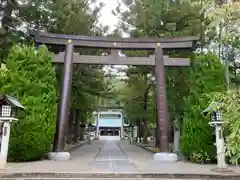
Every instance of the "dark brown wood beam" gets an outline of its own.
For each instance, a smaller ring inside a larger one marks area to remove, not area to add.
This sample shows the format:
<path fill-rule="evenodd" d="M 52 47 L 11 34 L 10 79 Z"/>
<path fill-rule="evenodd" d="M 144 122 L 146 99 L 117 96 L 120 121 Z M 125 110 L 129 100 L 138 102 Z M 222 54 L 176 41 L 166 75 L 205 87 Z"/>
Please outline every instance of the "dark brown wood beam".
<path fill-rule="evenodd" d="M 73 35 L 59 34 L 47 33 L 37 32 L 34 37 L 36 42 L 39 43 L 47 44 L 66 45 L 68 42 L 68 40 L 72 40 L 72 44 L 76 46 L 77 47 L 86 47 L 99 48 L 122 49 L 143 49 L 145 50 L 150 49 L 154 50 L 157 46 L 157 43 L 161 43 L 161 47 L 164 49 L 190 49 L 192 50 L 196 43 L 199 38 L 197 37 L 192 36 L 188 37 L 181 37 L 157 38 L 153 39 L 149 38 L 125 38 L 109 37 L 87 36 Z"/>
<path fill-rule="evenodd" d="M 155 66 L 155 57 L 154 55 L 149 57 L 122 57 L 114 55 L 106 56 L 99 56 L 81 55 L 77 54 L 79 53 L 74 53 L 73 59 L 73 63 L 90 64 L 96 64 L 115 65 L 146 65 Z M 164 65 L 167 66 L 190 66 L 190 60 L 187 58 L 169 58 L 168 56 L 164 56 Z M 64 53 L 59 53 L 61 54 L 55 54 L 53 57 L 53 62 L 56 63 L 64 63 Z"/>
<path fill-rule="evenodd" d="M 161 152 L 169 152 L 169 126 L 168 107 L 166 91 L 165 75 L 164 66 L 163 52 L 161 47 L 159 46 L 158 46 L 155 51 L 156 64 L 155 69 L 156 87 L 156 91 L 157 119 L 158 123 L 157 123 L 159 131 L 160 139 L 160 148 Z"/>

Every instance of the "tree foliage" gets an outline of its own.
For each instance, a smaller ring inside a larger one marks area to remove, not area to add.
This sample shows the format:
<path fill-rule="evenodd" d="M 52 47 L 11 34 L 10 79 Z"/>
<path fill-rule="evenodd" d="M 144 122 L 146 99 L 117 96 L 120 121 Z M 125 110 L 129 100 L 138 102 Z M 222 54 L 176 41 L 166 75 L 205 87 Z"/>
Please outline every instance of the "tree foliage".
<path fill-rule="evenodd" d="M 133 37 L 139 37 L 144 36 L 151 37 L 174 36 L 192 35 L 201 37 L 199 41 L 201 53 L 211 51 L 218 54 L 220 59 L 229 65 L 231 81 L 238 90 L 239 86 L 239 30 L 239 0 L 227 4 L 223 1 L 195 0 L 183 0 L 179 1 L 159 0 L 123 0 L 113 13 L 120 18 L 119 26 L 113 34 L 119 35 L 123 32 L 128 33 Z M 208 54 L 197 57 L 196 63 L 191 64 L 191 68 L 165 68 L 169 115 L 173 126 L 175 121 L 183 120 L 184 131 L 182 148 L 188 157 L 190 157 L 195 161 L 208 161 L 214 159 L 212 141 L 210 129 L 200 112 L 210 99 L 205 95 L 212 91 L 221 91 L 226 88 L 222 77 L 228 72 L 223 70 L 221 63 L 212 55 Z M 0 19 L 1 23 L 0 34 L 0 56 L 1 62 L 10 61 L 6 58 L 13 44 L 21 42 L 29 43 L 31 31 L 40 30 L 56 33 L 90 35 L 101 35 L 105 33 L 107 28 L 97 26 L 99 14 L 102 4 L 93 8 L 96 4 L 95 0 L 73 0 L 67 1 L 61 0 L 57 1 L 53 0 L 47 1 L 43 0 L 13 1 L 2 0 L 0 4 Z M 74 65 L 71 99 L 71 108 L 80 109 L 83 122 L 87 120 L 101 99 L 105 99 L 109 103 L 122 103 L 128 118 L 132 123 L 139 121 L 145 129 L 156 120 L 156 100 L 154 72 L 153 67 L 140 67 L 130 66 L 125 72 L 128 77 L 118 90 L 114 89 L 111 78 L 107 78 L 100 65 Z M 81 54 L 102 55 L 106 50 L 97 50 L 77 48 L 75 50 Z M 144 51 L 123 51 L 128 56 L 149 56 L 154 52 Z M 55 89 L 58 90 L 60 86 L 61 65 L 56 65 L 56 69 L 58 84 Z M 55 52 L 64 51 L 63 47 L 48 47 Z M 199 150 L 196 145 L 202 140 L 203 149 Z M 6 79 L 9 70 L 5 71 L 1 70 Z M 180 54 L 181 57 L 191 57 L 191 53 L 187 55 Z M 206 135 L 198 129 L 206 129 Z M 175 52 L 168 55 L 173 56 L 179 56 Z M 229 97 L 227 104 L 234 100 Z M 193 137 L 194 132 L 201 134 Z M 14 89 L 15 93 L 18 97 L 18 90 Z M 214 82 L 220 86 L 213 87 Z M 228 143 L 232 148 L 234 144 Z M 23 93 L 21 87 L 19 93 Z M 234 121 L 229 121 L 234 124 Z"/>
<path fill-rule="evenodd" d="M 101 2 L 97 7 L 95 1 L 81 0 L 77 1 L 73 0 L 67 2 L 63 0 L 57 1 L 53 0 L 49 1 L 41 0 L 40 1 L 32 0 L 22 2 L 16 1 L 6 1 L 2 0 L 0 10 L 1 16 L 0 45 L 1 52 L 0 50 L 1 61 L 5 62 L 7 54 L 13 43 L 18 43 L 22 41 L 25 43 L 31 42 L 31 36 L 28 36 L 34 31 L 41 30 L 56 33 L 90 35 L 100 35 L 106 28 L 101 29 L 97 27 L 98 21 L 98 15 L 102 6 Z M 101 70 L 102 66 L 94 65 L 89 66 L 87 65 L 74 65 L 74 69 L 71 98 L 71 107 L 77 109 L 81 110 L 81 121 L 87 121 L 89 115 L 97 103 L 97 96 L 102 96 L 106 90 L 107 86 L 104 80 L 104 72 Z M 55 87 L 59 95 L 60 83 L 60 78 L 62 69 L 62 65 L 56 65 L 56 71 L 58 82 L 58 86 Z M 63 47 L 49 46 L 50 51 L 59 52 L 64 51 Z M 98 51 L 77 49 L 78 52 L 83 53 L 87 53 L 94 54 Z"/>
<path fill-rule="evenodd" d="M 200 16 L 201 12 L 200 13 L 201 8 L 200 3 L 197 4 L 195 0 L 189 1 L 186 0 L 182 1 L 173 1 L 161 0 L 157 1 L 153 0 L 142 0 L 138 1 L 123 1 L 126 7 L 128 7 L 128 11 L 122 11 L 121 7 L 117 8 L 114 14 L 116 14 L 123 19 L 120 24 L 123 30 L 129 30 L 142 36 L 166 36 L 191 35 L 196 35 L 200 33 L 202 24 Z"/>
<path fill-rule="evenodd" d="M 11 49 L 12 45 L 19 42 L 25 42 L 29 39 L 29 35 L 30 31 L 35 30 L 41 30 L 49 26 L 51 21 L 50 14 L 51 10 L 49 8 L 52 1 L 40 0 L 17 1 L 15 0 L 2 0 L 0 3 L 0 21 L 1 25 L 0 30 L 0 60 L 4 62 L 8 54 L 9 49 Z"/>
<path fill-rule="evenodd" d="M 123 0 L 124 8 L 120 5 L 113 13 L 121 19 L 119 26 L 119 30 L 130 33 L 132 37 L 147 36 L 158 37 L 165 36 L 194 35 L 200 37 L 199 43 L 201 48 L 197 49 L 204 55 L 198 57 L 197 62 L 192 64 L 190 68 L 173 68 L 175 69 L 166 68 L 166 81 L 168 100 L 168 104 L 170 119 L 174 122 L 183 118 L 183 126 L 182 149 L 187 156 L 196 162 L 209 162 L 215 159 L 212 132 L 205 117 L 201 115 L 201 111 L 210 99 L 204 95 L 213 91 L 224 91 L 226 87 L 224 77 L 227 76 L 227 72 L 219 59 L 210 54 L 205 55 L 203 53 L 213 52 L 218 54 L 220 59 L 229 62 L 231 82 L 235 84 L 239 89 L 239 42 L 238 33 L 239 15 L 238 10 L 239 2 L 229 3 L 225 4 L 225 2 L 203 0 L 199 1 L 192 0 L 174 1 L 168 1 L 162 0 L 158 1 L 148 0 L 149 1 L 141 0 L 139 1 Z M 132 101 L 131 108 L 136 110 L 139 105 Z M 136 81 L 130 82 L 135 85 L 141 82 Z M 148 73 L 154 76 L 154 71 Z M 151 115 L 155 116 L 154 109 Z M 139 74 L 141 74 L 141 68 L 139 68 Z M 190 53 L 187 57 L 191 57 Z M 170 54 L 175 56 L 177 54 Z"/>
<path fill-rule="evenodd" d="M 163 0 L 157 1 L 150 0 L 150 1 L 141 0 L 139 1 L 122 1 L 128 7 L 128 11 L 121 11 L 121 5 L 114 12 L 114 14 L 120 17 L 121 21 L 119 25 L 122 29 L 122 31 L 129 32 L 132 37 L 150 36 L 153 37 L 189 35 L 197 35 L 201 34 L 201 7 L 198 3 L 193 6 L 191 1 L 175 1 L 177 2 Z M 147 123 L 156 122 L 156 101 L 154 76 L 155 76 L 154 68 L 144 67 L 131 68 L 127 71 L 135 70 L 135 79 L 131 81 L 131 73 L 127 73 L 129 79 L 127 80 L 134 95 L 128 95 L 132 97 L 136 97 L 139 91 L 139 97 L 144 97 L 145 92 L 148 92 L 148 97 L 146 105 L 149 106 L 147 112 L 138 107 L 142 105 L 142 98 L 136 98 L 137 100 L 129 98 L 127 106 L 129 110 L 134 110 L 134 114 L 140 119 L 147 115 Z M 188 82 L 188 68 L 165 68 L 167 93 L 169 111 L 170 121 L 178 121 L 182 118 L 184 109 L 183 103 L 183 97 L 187 96 L 189 91 Z M 127 53 L 128 56 L 148 56 L 154 53 L 146 51 L 147 52 L 139 52 Z M 148 87 L 144 81 L 140 80 L 143 73 L 144 73 L 150 83 L 151 89 L 149 92 Z M 189 52 L 188 55 L 181 55 L 184 57 L 190 57 Z M 169 56 L 179 56 L 173 53 Z M 138 90 L 134 93 L 134 87 Z M 142 88 L 138 88 L 141 83 Z"/>
<path fill-rule="evenodd" d="M 209 126 L 208 121 L 209 117 L 204 116 L 202 112 L 208 105 L 209 97 L 204 94 L 215 92 L 224 92 L 226 89 L 224 73 L 225 68 L 224 67 L 216 56 L 212 54 L 198 55 L 194 60 L 194 64 L 190 72 L 190 83 L 189 87 L 190 91 L 188 96 L 185 100 L 185 105 L 183 123 L 182 130 L 181 145 L 181 149 L 185 156 L 189 158 L 194 162 L 203 163 L 207 163 L 215 160 L 216 151 L 214 144 L 213 129 Z"/>
<path fill-rule="evenodd" d="M 11 134 L 9 148 L 9 154 L 8 161 L 32 161 L 41 159 L 49 150 L 51 146 L 55 129 L 57 99 L 56 88 L 57 83 L 54 68 L 52 67 L 51 56 L 46 47 L 42 46 L 37 50 L 32 46 L 19 46 L 15 45 L 11 50 L 6 61 L 6 66 L 7 70 L 3 71 L 0 77 L 0 92 L 9 94 L 19 99 L 26 108 L 23 112 L 19 114 L 19 122 L 13 124 L 11 130 Z"/>
<path fill-rule="evenodd" d="M 240 131 L 240 127 L 239 116 L 240 118 L 239 109 L 239 92 L 233 91 L 229 91 L 228 93 L 224 92 L 223 93 L 217 92 L 219 93 L 213 93 L 209 94 L 209 99 L 210 99 L 209 103 L 213 102 L 220 102 L 220 106 L 216 108 L 219 108 L 217 109 L 212 109 L 216 111 L 220 110 L 223 116 L 224 126 L 225 124 L 225 130 L 227 130 L 226 137 L 226 151 L 231 163 L 235 164 L 239 164 L 240 162 L 240 135 L 239 137 Z"/>
<path fill-rule="evenodd" d="M 96 24 L 98 23 L 98 14 L 102 6 L 103 5 L 97 6 L 93 11 L 90 7 L 90 1 L 83 0 L 77 1 L 72 0 L 70 1 L 59 1 L 53 5 L 52 5 L 51 9 L 53 9 L 51 15 L 54 20 L 51 25 L 47 28 L 49 32 L 66 34 L 81 35 L 98 35 L 103 33 L 102 29 L 97 28 Z M 102 69 L 101 70 L 102 66 L 96 65 L 74 64 L 73 69 L 72 94 L 71 92 L 71 107 L 80 110 L 82 123 L 86 123 L 89 115 L 91 116 L 91 113 L 97 104 L 97 96 L 103 96 L 106 91 L 107 87 L 105 82 L 104 73 Z M 98 50 L 80 49 L 75 49 L 78 53 L 83 54 L 94 54 L 98 53 Z M 60 77 L 62 69 L 62 66 L 58 66 L 57 71 L 58 79 L 59 83 L 61 81 Z M 53 48 L 53 51 L 62 51 L 65 49 L 57 48 Z"/>

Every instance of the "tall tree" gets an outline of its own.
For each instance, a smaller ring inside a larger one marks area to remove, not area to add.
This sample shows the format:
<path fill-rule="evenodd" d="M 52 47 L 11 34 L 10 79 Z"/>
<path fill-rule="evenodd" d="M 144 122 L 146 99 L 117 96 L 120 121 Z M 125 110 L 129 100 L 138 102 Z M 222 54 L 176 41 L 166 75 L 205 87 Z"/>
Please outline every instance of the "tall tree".
<path fill-rule="evenodd" d="M 10 52 L 6 62 L 6 69 L 0 77 L 0 92 L 9 94 L 19 99 L 26 108 L 25 108 L 24 112 L 19 113 L 19 121 L 11 126 L 11 132 L 8 161 L 34 161 L 43 158 L 49 150 L 51 146 L 55 129 L 57 101 L 56 85 L 57 83 L 54 69 L 51 60 L 51 53 L 43 46 L 39 48 L 37 53 L 35 47 L 23 46 L 24 47 L 14 46 Z"/>
<path fill-rule="evenodd" d="M 190 74 L 190 83 L 189 87 L 190 91 L 189 95 L 185 99 L 184 113 L 183 122 L 183 130 L 181 140 L 181 149 L 185 156 L 194 162 L 201 163 L 208 163 L 214 161 L 216 153 L 215 148 L 213 144 L 214 141 L 213 132 L 211 128 L 208 123 L 208 117 L 204 116 L 202 112 L 208 105 L 209 98 L 207 95 L 208 93 L 217 92 L 224 92 L 226 89 L 226 82 L 224 76 L 224 71 L 225 67 L 221 63 L 219 59 L 216 55 L 212 54 L 198 55 L 194 60 L 194 64 L 191 69 Z"/>
<path fill-rule="evenodd" d="M 69 131 L 68 142 L 72 141 L 73 126 L 79 126 L 81 122 L 82 124 L 86 124 L 92 113 L 91 113 L 97 104 L 97 97 L 104 96 L 108 88 L 104 76 L 104 71 L 102 70 L 102 66 L 96 65 L 74 64 L 73 71 L 73 77 L 71 99 L 71 108 L 79 110 L 79 117 L 73 116 L 70 116 L 69 125 Z M 83 0 L 77 1 L 73 0 L 69 1 L 61 0 L 55 3 L 52 7 L 52 11 L 51 15 L 53 20 L 52 24 L 47 29 L 49 32 L 58 33 L 78 35 L 99 35 L 103 33 L 103 30 L 97 27 L 98 19 L 98 14 L 102 6 L 101 4 L 94 9 L 90 8 L 91 1 Z M 75 48 L 75 51 L 81 54 L 102 54 L 97 50 L 87 49 Z M 63 66 L 58 66 L 58 75 L 60 75 L 61 67 Z M 71 118 L 76 117 L 75 121 Z M 53 50 L 59 51 L 59 49 L 55 49 Z M 76 140 L 76 133 L 75 135 L 75 142 Z M 73 109 L 71 112 L 75 112 Z"/>
<path fill-rule="evenodd" d="M 52 1 L 40 0 L 31 0 L 25 1 L 19 0 L 21 1 L 11 0 L 12 1 L 6 0 L 1 0 L 0 5 L 0 25 L 1 23 L 0 32 L 0 59 L 4 62 L 9 50 L 14 43 L 23 42 L 28 40 L 29 34 L 32 30 L 41 30 L 45 28 L 43 27 L 48 27 L 51 21 L 50 16 L 51 9 L 50 9 Z"/>
<path fill-rule="evenodd" d="M 123 1 L 123 4 L 129 9 L 123 12 L 120 5 L 113 13 L 121 18 L 119 25 L 122 29 L 122 31 L 129 32 L 133 37 L 146 36 L 158 37 L 165 36 L 194 35 L 200 35 L 204 36 L 203 22 L 200 17 L 202 16 L 201 12 L 203 4 L 199 3 L 196 1 L 172 1 L 162 0 L 158 1 L 150 0 L 142 0 L 138 1 Z M 167 91 L 169 107 L 169 111 L 171 120 L 177 122 L 177 125 L 182 117 L 183 113 L 183 97 L 187 96 L 189 90 L 188 87 L 188 69 L 180 68 L 172 69 L 166 68 L 166 74 Z M 154 77 L 154 73 L 153 69 L 147 71 L 150 78 Z M 144 68 L 136 68 L 140 75 Z M 206 43 L 204 37 L 203 37 L 201 42 L 202 46 Z M 155 111 L 152 111 L 152 117 L 149 119 L 154 119 L 155 115 Z M 189 57 L 190 55 L 186 53 L 184 56 Z M 155 85 L 154 81 L 152 81 L 153 88 Z M 176 54 L 170 54 L 170 56 L 176 56 Z M 138 83 L 133 81 L 132 83 L 134 84 Z M 150 95 L 153 97 L 154 92 Z M 146 66 L 145 71 L 148 69 Z M 151 97 L 149 100 L 153 100 Z M 147 54 L 150 55 L 149 51 Z M 156 104 L 152 102 L 151 104 Z"/>

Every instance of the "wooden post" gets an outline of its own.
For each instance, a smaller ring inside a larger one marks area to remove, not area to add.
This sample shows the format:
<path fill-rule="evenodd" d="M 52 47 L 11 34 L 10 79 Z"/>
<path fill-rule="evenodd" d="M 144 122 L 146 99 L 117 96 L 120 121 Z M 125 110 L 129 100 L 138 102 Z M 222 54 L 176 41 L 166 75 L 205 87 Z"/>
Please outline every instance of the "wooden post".
<path fill-rule="evenodd" d="M 160 140 L 159 125 L 157 115 L 157 108 L 156 109 L 156 121 L 155 136 L 155 147 L 160 148 Z M 157 107 L 157 104 L 156 106 Z"/>
<path fill-rule="evenodd" d="M 66 128 L 67 130 L 67 144 L 71 144 L 73 140 L 73 130 L 74 126 L 73 128 L 74 124 L 73 125 L 74 121 L 74 110 L 75 110 L 74 108 L 70 108 L 68 123 L 68 128 Z"/>
<path fill-rule="evenodd" d="M 155 50 L 155 61 L 156 67 L 155 65 L 156 81 L 157 109 L 157 114 L 158 128 L 160 136 L 160 151 L 163 152 L 169 152 L 169 147 L 168 120 L 168 114 L 167 99 L 165 83 L 165 76 L 164 67 L 163 52 L 159 42 L 157 45 L 158 45 Z"/>
<path fill-rule="evenodd" d="M 74 120 L 75 124 L 74 125 L 74 133 L 73 142 L 76 143 L 78 142 L 79 138 L 80 125 L 79 121 L 80 123 L 79 118 L 79 110 L 77 109 L 75 109 L 74 114 Z"/>
<path fill-rule="evenodd" d="M 68 118 L 69 104 L 71 88 L 72 79 L 72 75 L 73 57 L 74 47 L 71 40 L 69 40 L 67 46 L 66 44 L 66 49 L 64 64 L 64 70 L 62 78 L 61 88 L 60 97 L 60 105 L 58 111 L 57 121 L 56 126 L 56 131 L 55 135 L 53 148 L 53 152 L 64 152 L 65 140 L 64 141 L 65 132 L 65 128 L 68 122 Z"/>

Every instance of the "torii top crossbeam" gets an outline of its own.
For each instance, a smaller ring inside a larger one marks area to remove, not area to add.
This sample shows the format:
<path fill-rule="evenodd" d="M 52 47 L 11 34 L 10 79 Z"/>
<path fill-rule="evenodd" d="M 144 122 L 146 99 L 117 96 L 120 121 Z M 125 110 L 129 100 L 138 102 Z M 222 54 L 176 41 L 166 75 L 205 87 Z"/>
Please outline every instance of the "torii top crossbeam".
<path fill-rule="evenodd" d="M 162 48 L 165 49 L 179 49 L 194 50 L 196 47 L 196 43 L 199 38 L 194 36 L 184 37 L 173 37 L 153 38 L 155 39 L 149 38 L 130 38 L 108 37 L 90 36 L 74 35 L 60 34 L 48 33 L 38 32 L 33 34 L 36 42 L 39 43 L 47 44 L 64 45 L 68 44 L 68 40 L 71 40 L 73 45 L 77 47 L 86 47 L 97 48 L 122 49 L 143 49 L 141 50 L 155 49 L 157 43 L 160 43 Z"/>

